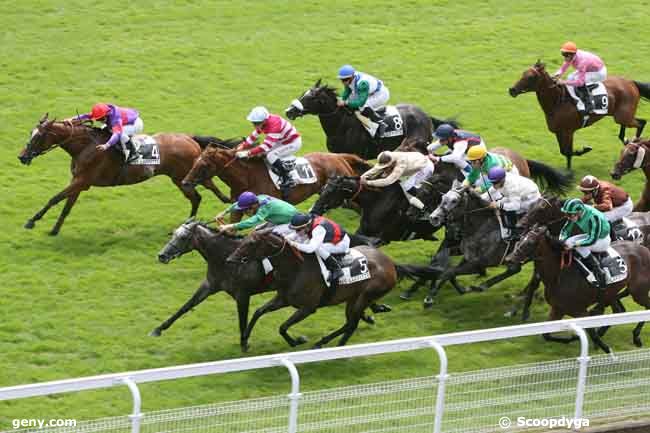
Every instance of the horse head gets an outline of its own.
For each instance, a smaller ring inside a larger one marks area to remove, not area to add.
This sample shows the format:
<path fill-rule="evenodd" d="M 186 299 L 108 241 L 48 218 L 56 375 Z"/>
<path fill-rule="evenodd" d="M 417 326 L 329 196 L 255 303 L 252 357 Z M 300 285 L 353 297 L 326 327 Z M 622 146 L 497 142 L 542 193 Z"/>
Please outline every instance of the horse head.
<path fill-rule="evenodd" d="M 330 177 L 321 190 L 320 195 L 310 212 L 318 215 L 322 215 L 330 210 L 343 205 L 346 200 L 353 199 L 361 191 L 362 187 L 359 177 L 339 176 Z"/>
<path fill-rule="evenodd" d="M 167 264 L 172 260 L 194 249 L 193 242 L 195 228 L 201 224 L 192 217 L 179 226 L 172 234 L 172 238 L 170 240 L 161 250 L 158 254 L 158 260 L 162 263 Z"/>
<path fill-rule="evenodd" d="M 319 79 L 314 86 L 309 89 L 299 98 L 292 101 L 290 105 L 285 111 L 287 117 L 291 120 L 301 117 L 307 114 L 315 114 L 317 115 L 334 113 L 337 109 L 337 95 L 335 89 L 326 85 L 321 85 L 321 80 Z"/>
<path fill-rule="evenodd" d="M 48 113 L 46 113 L 39 121 L 35 128 L 31 132 L 30 138 L 26 144 L 25 148 L 21 152 L 18 157 L 22 164 L 29 165 L 34 158 L 54 148 L 61 137 L 57 132 L 55 125 L 56 119 L 48 119 Z"/>
<path fill-rule="evenodd" d="M 511 97 L 516 97 L 520 94 L 532 91 L 538 91 L 541 82 L 547 79 L 552 80 L 545 68 L 545 64 L 538 60 L 535 64 L 524 71 L 521 77 L 513 86 L 509 88 L 509 93 Z"/>
<path fill-rule="evenodd" d="M 181 184 L 184 189 L 190 189 L 210 178 L 216 175 L 222 170 L 235 160 L 235 151 L 224 147 L 216 146 L 207 146 L 202 152 L 200 156 L 195 160 L 193 165 L 182 181 Z"/>
<path fill-rule="evenodd" d="M 549 225 L 563 218 L 564 216 L 561 210 L 563 202 L 558 196 L 544 196 L 539 199 L 532 205 L 524 216 L 517 222 L 517 227 L 526 230 L 530 227 L 539 224 Z"/>
<path fill-rule="evenodd" d="M 465 188 L 452 188 L 444 194 L 438 207 L 430 214 L 429 218 L 430 222 L 436 229 L 441 227 L 454 209 L 458 208 L 462 201 Z"/>
<path fill-rule="evenodd" d="M 288 243 L 284 238 L 274 233 L 272 228 L 254 231 L 244 239 L 234 252 L 225 260 L 229 263 L 246 263 L 250 261 L 259 260 L 268 257 L 272 257 L 282 252 Z"/>
<path fill-rule="evenodd" d="M 551 236 L 546 225 L 535 225 L 526 233 L 522 237 L 515 245 L 511 253 L 506 256 L 504 261 L 507 265 L 518 264 L 522 264 L 531 259 L 536 250 L 539 243 L 542 239 Z"/>
<path fill-rule="evenodd" d="M 643 167 L 647 149 L 646 144 L 650 144 L 650 142 L 643 143 L 639 141 L 635 141 L 623 147 L 618 160 L 615 164 L 613 169 L 610 173 L 611 177 L 616 180 L 620 180 L 622 176 L 637 168 Z"/>

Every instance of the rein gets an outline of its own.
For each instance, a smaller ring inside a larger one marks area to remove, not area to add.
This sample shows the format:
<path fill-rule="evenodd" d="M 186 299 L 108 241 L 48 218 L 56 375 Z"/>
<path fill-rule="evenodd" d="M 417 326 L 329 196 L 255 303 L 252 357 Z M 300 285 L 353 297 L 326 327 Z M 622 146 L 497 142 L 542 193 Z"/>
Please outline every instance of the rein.
<path fill-rule="evenodd" d="M 300 262 L 304 262 L 304 258 L 300 252 L 299 250 L 289 243 L 287 239 L 283 237 L 283 243 L 279 250 L 271 255 L 272 256 L 268 256 L 269 259 L 274 258 L 278 256 L 284 252 L 285 248 L 289 245 L 290 250 L 293 254 Z"/>
<path fill-rule="evenodd" d="M 573 254 L 573 250 L 563 250 L 560 257 L 560 268 L 561 270 L 565 269 L 570 266 L 571 266 L 572 262 Z"/>

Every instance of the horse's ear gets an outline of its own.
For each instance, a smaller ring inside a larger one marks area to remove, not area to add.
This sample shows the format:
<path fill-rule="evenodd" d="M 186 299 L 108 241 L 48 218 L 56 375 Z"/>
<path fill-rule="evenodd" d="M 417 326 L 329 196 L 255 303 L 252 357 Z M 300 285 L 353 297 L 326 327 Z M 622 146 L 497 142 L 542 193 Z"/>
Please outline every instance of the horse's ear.
<path fill-rule="evenodd" d="M 39 123 L 43 123 L 48 120 L 49 112 L 46 112 L 43 116 L 39 121 Z"/>
<path fill-rule="evenodd" d="M 314 86 L 315 88 L 319 88 L 321 85 L 322 78 L 319 78 L 316 82 Z"/>
<path fill-rule="evenodd" d="M 189 218 L 185 220 L 183 224 L 187 224 L 191 223 L 195 221 L 195 216 L 193 216 L 189 217 Z"/>

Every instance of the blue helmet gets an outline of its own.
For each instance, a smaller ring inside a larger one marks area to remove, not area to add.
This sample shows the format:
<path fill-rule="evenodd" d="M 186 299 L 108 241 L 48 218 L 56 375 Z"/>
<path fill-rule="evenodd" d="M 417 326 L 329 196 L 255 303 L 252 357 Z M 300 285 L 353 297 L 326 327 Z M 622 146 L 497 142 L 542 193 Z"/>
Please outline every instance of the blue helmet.
<path fill-rule="evenodd" d="M 439 125 L 435 132 L 436 137 L 443 140 L 447 139 L 451 137 L 455 129 L 452 125 L 446 123 L 442 123 L 444 124 Z"/>
<path fill-rule="evenodd" d="M 290 228 L 295 230 L 303 228 L 311 223 L 313 216 L 310 214 L 300 213 L 296 213 L 291 219 L 290 224 Z"/>
<path fill-rule="evenodd" d="M 338 78 L 340 79 L 344 79 L 352 77 L 355 73 L 356 72 L 354 68 L 350 65 L 346 64 L 341 67 L 340 68 L 338 72 Z"/>
<path fill-rule="evenodd" d="M 259 202 L 258 197 L 254 193 L 249 191 L 244 191 L 246 192 L 241 193 L 234 208 L 234 209 L 238 211 L 242 211 L 248 209 Z"/>
<path fill-rule="evenodd" d="M 505 169 L 499 166 L 495 166 L 491 168 L 490 168 L 488 172 L 488 180 L 493 183 L 495 183 L 499 182 L 505 178 L 506 177 L 506 173 Z"/>

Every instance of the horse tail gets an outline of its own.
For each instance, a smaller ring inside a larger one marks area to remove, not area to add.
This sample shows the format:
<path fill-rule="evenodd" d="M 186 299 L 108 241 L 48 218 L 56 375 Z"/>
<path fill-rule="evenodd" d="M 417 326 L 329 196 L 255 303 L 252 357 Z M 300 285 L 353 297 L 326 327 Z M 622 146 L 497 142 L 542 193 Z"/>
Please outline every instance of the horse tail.
<path fill-rule="evenodd" d="M 224 147 L 230 149 L 234 148 L 238 144 L 245 139 L 239 137 L 223 140 L 217 137 L 211 136 L 200 136 L 196 135 L 191 137 L 200 145 L 201 149 L 205 149 L 208 146 Z"/>
<path fill-rule="evenodd" d="M 396 272 L 397 270 L 398 279 L 408 278 L 411 279 L 415 279 L 434 280 L 438 278 L 443 271 L 439 266 L 431 265 L 419 265 L 399 264 L 395 264 Z"/>
<path fill-rule="evenodd" d="M 448 124 L 452 125 L 455 129 L 461 128 L 461 124 L 454 117 L 447 119 L 439 119 L 435 117 L 431 116 L 433 117 L 430 117 L 433 125 L 433 130 L 435 131 L 438 127 L 439 126 L 443 124 Z"/>
<path fill-rule="evenodd" d="M 639 91 L 641 97 L 649 101 L 650 101 L 650 83 L 643 83 L 635 81 L 634 82 L 634 83 Z"/>
<path fill-rule="evenodd" d="M 537 181 L 543 183 L 548 190 L 558 193 L 565 193 L 569 187 L 573 182 L 573 175 L 571 172 L 554 168 L 538 161 L 532 160 L 526 160 L 532 177 Z"/>
<path fill-rule="evenodd" d="M 354 170 L 355 175 L 359 176 L 367 171 L 372 168 L 372 165 L 365 160 L 358 156 L 353 154 L 339 154 L 350 166 Z"/>

